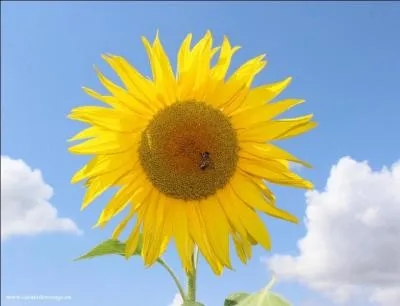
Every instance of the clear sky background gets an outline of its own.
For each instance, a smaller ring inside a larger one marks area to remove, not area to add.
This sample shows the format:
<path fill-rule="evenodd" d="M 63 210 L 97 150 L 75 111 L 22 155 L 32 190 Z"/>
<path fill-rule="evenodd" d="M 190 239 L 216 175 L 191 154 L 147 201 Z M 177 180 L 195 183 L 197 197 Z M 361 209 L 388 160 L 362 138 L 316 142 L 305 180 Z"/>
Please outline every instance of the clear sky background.
<path fill-rule="evenodd" d="M 222 42 L 223 35 L 228 35 L 232 43 L 243 47 L 234 58 L 233 69 L 249 58 L 266 52 L 269 63 L 266 69 L 256 77 L 255 85 L 293 76 L 293 82 L 281 97 L 306 98 L 306 103 L 289 112 L 291 116 L 313 112 L 320 127 L 305 135 L 282 143 L 282 147 L 313 164 L 313 170 L 297 169 L 302 175 L 312 180 L 320 194 L 305 195 L 304 191 L 276 188 L 279 206 L 310 222 L 294 225 L 264 217 L 273 239 L 273 251 L 268 253 L 260 248 L 255 248 L 253 260 L 245 267 L 235 258 L 236 272 L 226 271 L 222 277 L 214 276 L 204 262 L 200 263 L 198 298 L 207 306 L 222 305 L 225 296 L 236 291 L 256 291 L 266 285 L 270 277 L 268 266 L 282 272 L 281 280 L 274 289 L 285 296 L 296 306 L 333 305 L 339 301 L 347 305 L 400 306 L 399 283 L 400 268 L 400 229 L 395 214 L 400 212 L 400 167 L 395 163 L 400 157 L 399 124 L 400 106 L 400 4 L 395 2 L 279 3 L 255 2 L 137 2 L 99 2 L 21 3 L 1 2 L 1 87 L 2 121 L 1 125 L 2 183 L 7 181 L 7 190 L 2 188 L 2 261 L 1 302 L 3 306 L 22 305 L 27 303 L 7 300 L 6 295 L 69 295 L 73 300 L 60 303 L 77 306 L 133 306 L 161 306 L 170 304 L 178 290 L 160 266 L 145 270 L 139 257 L 128 262 L 116 256 L 75 263 L 70 261 L 107 237 L 118 220 L 103 231 L 91 229 L 109 195 L 103 196 L 82 213 L 79 208 L 85 190 L 81 186 L 69 185 L 70 177 L 87 159 L 67 153 L 67 139 L 83 127 L 65 118 L 72 107 L 97 103 L 81 91 L 82 85 L 104 93 L 91 66 L 95 64 L 108 75 L 115 78 L 99 55 L 104 52 L 123 55 L 143 73 L 151 74 L 141 38 L 142 34 L 152 40 L 157 30 L 173 64 L 181 41 L 191 31 L 197 41 L 207 30 L 211 30 L 217 43 Z M 46 212 L 35 217 L 32 224 L 24 220 L 26 213 L 48 201 L 57 211 L 60 220 Z M 165 257 L 183 278 L 175 250 L 170 247 Z M 52 198 L 40 179 L 30 169 L 40 169 L 45 183 L 53 188 Z M 281 262 L 286 258 L 296 272 L 287 272 Z M 297 243 L 305 237 L 309 238 L 300 250 Z M 332 227 L 326 228 L 317 220 L 324 220 Z M 325 189 L 329 176 L 333 187 Z M 309 262 L 319 263 L 318 267 L 308 267 Z M 32 185 L 25 182 L 33 174 Z M 362 261 L 361 268 L 350 271 Z M 330 172 L 335 164 L 338 171 Z M 391 262 L 390 268 L 381 264 Z M 39 192 L 32 191 L 38 184 Z M 335 207 L 344 207 L 339 213 Z"/>

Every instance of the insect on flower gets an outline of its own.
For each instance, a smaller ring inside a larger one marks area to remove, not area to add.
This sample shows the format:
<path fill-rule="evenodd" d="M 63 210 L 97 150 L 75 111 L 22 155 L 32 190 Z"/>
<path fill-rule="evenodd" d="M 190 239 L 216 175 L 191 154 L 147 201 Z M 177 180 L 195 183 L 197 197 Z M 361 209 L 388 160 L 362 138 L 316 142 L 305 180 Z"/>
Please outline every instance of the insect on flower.
<path fill-rule="evenodd" d="M 200 169 L 203 170 L 204 170 L 208 167 L 209 167 L 211 161 L 210 160 L 210 153 L 206 151 L 207 152 L 203 152 L 199 155 L 201 155 L 200 165 Z"/>

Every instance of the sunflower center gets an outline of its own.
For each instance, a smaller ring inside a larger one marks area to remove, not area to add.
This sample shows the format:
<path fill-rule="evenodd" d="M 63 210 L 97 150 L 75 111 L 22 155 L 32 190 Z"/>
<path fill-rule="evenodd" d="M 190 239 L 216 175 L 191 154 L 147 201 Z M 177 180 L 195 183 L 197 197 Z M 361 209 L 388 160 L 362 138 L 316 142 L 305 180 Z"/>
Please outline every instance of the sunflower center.
<path fill-rule="evenodd" d="M 165 108 L 156 114 L 143 132 L 139 149 L 139 157 L 141 164 L 149 179 L 160 192 L 172 197 L 187 200 L 199 200 L 211 196 L 226 185 L 236 169 L 238 148 L 236 134 L 228 118 L 220 111 L 202 102 L 188 101 L 190 102 L 179 102 Z"/>

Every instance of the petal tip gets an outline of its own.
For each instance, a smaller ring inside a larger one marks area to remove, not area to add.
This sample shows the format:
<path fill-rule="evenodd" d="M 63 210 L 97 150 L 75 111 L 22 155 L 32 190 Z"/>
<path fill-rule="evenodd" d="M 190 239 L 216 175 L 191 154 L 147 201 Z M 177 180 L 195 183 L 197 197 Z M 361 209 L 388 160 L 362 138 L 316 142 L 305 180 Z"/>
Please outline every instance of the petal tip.
<path fill-rule="evenodd" d="M 102 55 L 101 53 L 101 58 L 107 62 L 110 60 L 112 60 L 111 56 L 107 53 L 103 53 Z"/>
<path fill-rule="evenodd" d="M 305 186 L 307 190 L 313 190 L 314 188 L 314 184 L 310 182 L 306 182 Z"/>

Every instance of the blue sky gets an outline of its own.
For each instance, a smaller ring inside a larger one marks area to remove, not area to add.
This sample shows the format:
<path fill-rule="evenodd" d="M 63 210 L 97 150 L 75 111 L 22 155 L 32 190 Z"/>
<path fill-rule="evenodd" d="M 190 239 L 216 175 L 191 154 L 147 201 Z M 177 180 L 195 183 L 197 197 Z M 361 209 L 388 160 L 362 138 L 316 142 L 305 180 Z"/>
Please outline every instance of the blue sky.
<path fill-rule="evenodd" d="M 219 44 L 226 33 L 233 44 L 244 46 L 234 58 L 233 69 L 249 58 L 266 52 L 269 65 L 256 79 L 255 85 L 279 80 L 293 75 L 294 81 L 281 97 L 297 97 L 306 99 L 306 103 L 290 111 L 291 115 L 314 113 L 319 125 L 317 129 L 301 137 L 284 142 L 281 146 L 315 165 L 313 170 L 300 170 L 303 175 L 313 181 L 318 189 L 324 189 L 331 168 L 341 157 L 349 155 L 356 160 L 368 160 L 373 170 L 392 164 L 400 157 L 400 144 L 398 140 L 400 105 L 400 40 L 395 38 L 400 28 L 400 5 L 395 2 L 377 3 L 339 2 L 335 3 L 200 2 L 140 3 L 118 2 L 2 3 L 1 48 L 2 154 L 14 159 L 21 159 L 31 167 L 42 170 L 44 179 L 55 191 L 50 201 L 57 208 L 59 216 L 71 218 L 85 234 L 79 236 L 66 233 L 47 233 L 35 236 L 16 236 L 2 243 L 2 305 L 23 305 L 3 299 L 5 295 L 72 295 L 71 305 L 126 305 L 151 306 L 168 305 L 177 290 L 160 266 L 145 270 L 138 258 L 129 262 L 117 257 L 74 263 L 70 260 L 109 236 L 112 226 L 103 231 L 91 229 L 107 199 L 107 194 L 82 213 L 79 206 L 84 193 L 83 188 L 69 184 L 70 176 L 84 163 L 85 158 L 68 154 L 66 140 L 83 127 L 65 117 L 74 106 L 97 103 L 83 93 L 81 85 L 103 92 L 91 65 L 96 64 L 109 76 L 111 72 L 100 57 L 101 53 L 108 52 L 124 56 L 145 74 L 150 74 L 147 59 L 140 37 L 144 35 L 152 39 L 159 28 L 162 42 L 173 63 L 180 43 L 189 31 L 198 39 L 209 29 Z M 265 218 L 273 240 L 273 252 L 269 254 L 257 247 L 251 264 L 244 266 L 235 258 L 236 272 L 227 272 L 218 279 L 202 262 L 199 277 L 199 298 L 206 306 L 222 305 L 224 297 L 235 291 L 256 291 L 269 282 L 269 272 L 259 258 L 275 254 L 297 254 L 297 242 L 307 232 L 304 223 L 298 226 Z M 280 206 L 303 218 L 306 207 L 304 191 L 275 188 Z M 317 293 L 297 283 L 280 283 L 274 288 L 296 305 L 319 297 Z M 165 257 L 182 275 L 175 251 L 171 248 Z"/>

